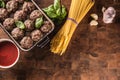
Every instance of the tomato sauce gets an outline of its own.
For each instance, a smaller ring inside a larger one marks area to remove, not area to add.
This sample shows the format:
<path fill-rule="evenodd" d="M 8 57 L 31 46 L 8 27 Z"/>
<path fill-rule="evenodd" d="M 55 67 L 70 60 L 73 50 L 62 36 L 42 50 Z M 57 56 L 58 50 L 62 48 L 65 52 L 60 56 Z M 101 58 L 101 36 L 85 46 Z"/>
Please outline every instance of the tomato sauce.
<path fill-rule="evenodd" d="M 0 42 L 0 66 L 8 66 L 14 63 L 16 60 L 18 56 L 18 52 L 17 48 L 12 42 L 4 41 L 5 42 Z"/>

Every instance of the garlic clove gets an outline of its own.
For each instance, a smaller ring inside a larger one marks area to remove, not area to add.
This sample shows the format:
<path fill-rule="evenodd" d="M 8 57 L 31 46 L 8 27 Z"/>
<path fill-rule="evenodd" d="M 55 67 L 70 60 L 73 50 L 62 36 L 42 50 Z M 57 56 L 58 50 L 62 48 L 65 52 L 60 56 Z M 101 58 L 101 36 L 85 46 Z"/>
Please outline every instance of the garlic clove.
<path fill-rule="evenodd" d="M 94 20 L 98 20 L 98 15 L 94 13 L 90 15 Z"/>
<path fill-rule="evenodd" d="M 104 13 L 106 9 L 103 5 L 102 10 L 103 14 Z"/>
<path fill-rule="evenodd" d="M 93 20 L 90 22 L 90 26 L 97 26 L 98 24 L 99 23 L 95 20 Z"/>

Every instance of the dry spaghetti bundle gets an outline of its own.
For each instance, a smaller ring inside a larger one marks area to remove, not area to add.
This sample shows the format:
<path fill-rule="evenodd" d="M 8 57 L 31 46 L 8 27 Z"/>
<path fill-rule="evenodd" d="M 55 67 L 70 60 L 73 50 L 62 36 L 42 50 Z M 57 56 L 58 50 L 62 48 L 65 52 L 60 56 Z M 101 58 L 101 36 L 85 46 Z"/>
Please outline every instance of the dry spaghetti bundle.
<path fill-rule="evenodd" d="M 63 26 L 60 30 L 54 37 L 51 42 L 51 52 L 53 52 L 53 53 L 62 55 L 66 50 L 69 43 L 75 30 L 77 27 L 77 26 L 81 21 L 84 17 L 94 4 L 94 1 L 92 0 L 72 0 L 69 13 L 68 15 L 68 19 L 67 20 Z"/>

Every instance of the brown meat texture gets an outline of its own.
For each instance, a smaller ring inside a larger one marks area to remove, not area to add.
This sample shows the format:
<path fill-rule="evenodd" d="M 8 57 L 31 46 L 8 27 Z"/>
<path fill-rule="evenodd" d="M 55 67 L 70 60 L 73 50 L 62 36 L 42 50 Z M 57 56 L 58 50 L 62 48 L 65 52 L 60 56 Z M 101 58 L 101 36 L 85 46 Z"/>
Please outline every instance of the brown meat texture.
<path fill-rule="evenodd" d="M 23 38 L 20 42 L 21 47 L 26 49 L 30 49 L 28 48 L 32 47 L 33 43 L 33 41 L 30 37 L 26 36 L 24 37 Z"/>
<path fill-rule="evenodd" d="M 24 31 L 21 29 L 17 27 L 13 29 L 11 33 L 13 37 L 17 40 L 23 38 L 24 34 Z"/>
<path fill-rule="evenodd" d="M 8 11 L 6 9 L 2 8 L 0 8 L 0 21 L 4 20 L 8 15 Z"/>
<path fill-rule="evenodd" d="M 25 30 L 28 31 L 32 31 L 34 28 L 34 21 L 27 19 L 29 20 L 27 20 L 24 22 L 25 26 Z"/>
<path fill-rule="evenodd" d="M 3 26 L 6 27 L 4 28 L 10 31 L 15 27 L 15 20 L 12 18 L 8 18 L 4 20 L 6 21 L 3 22 Z"/>
<path fill-rule="evenodd" d="M 39 41 L 43 36 L 43 35 L 40 30 L 34 30 L 33 32 L 32 30 L 31 37 L 33 41 Z"/>
<path fill-rule="evenodd" d="M 26 12 L 29 13 L 35 9 L 35 5 L 31 2 L 24 2 L 22 9 Z"/>
<path fill-rule="evenodd" d="M 22 10 L 18 10 L 20 11 L 16 11 L 14 15 L 14 17 L 15 21 L 19 21 L 20 19 L 20 21 L 25 20 L 26 16 L 26 13 Z"/>
<path fill-rule="evenodd" d="M 16 11 L 17 7 L 18 9 L 18 2 L 11 0 L 12 1 L 8 1 L 6 5 L 6 8 L 8 12 L 11 12 Z"/>
<path fill-rule="evenodd" d="M 45 33 L 49 32 L 52 28 L 52 26 L 50 22 L 48 21 L 44 21 L 43 27 L 42 25 L 40 29 L 40 30 Z"/>
<path fill-rule="evenodd" d="M 30 19 L 33 20 L 37 20 L 35 19 L 39 18 L 43 16 L 41 12 L 38 10 L 34 10 L 30 15 Z"/>

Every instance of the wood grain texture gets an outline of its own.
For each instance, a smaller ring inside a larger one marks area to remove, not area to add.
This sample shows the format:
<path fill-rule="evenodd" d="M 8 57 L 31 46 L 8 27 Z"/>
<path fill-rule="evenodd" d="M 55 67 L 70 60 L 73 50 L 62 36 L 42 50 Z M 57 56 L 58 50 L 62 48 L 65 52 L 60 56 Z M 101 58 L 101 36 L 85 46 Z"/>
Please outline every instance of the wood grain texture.
<path fill-rule="evenodd" d="M 20 59 L 16 65 L 10 69 L 2 71 L 0 71 L 0 80 L 120 80 L 120 9 L 119 4 L 120 6 L 120 1 L 118 0 L 114 0 L 117 2 L 113 2 L 113 0 L 96 0 L 96 1 L 95 5 L 82 21 L 77 28 L 66 52 L 63 56 L 60 56 L 52 54 L 49 50 L 49 44 L 45 47 L 41 49 L 37 47 L 36 47 L 32 50 L 29 52 L 25 52 L 21 51 Z M 108 7 L 110 6 L 114 6 L 117 11 L 117 15 L 113 24 L 104 24 L 102 21 L 102 14 L 101 10 L 102 6 Z M 91 13 L 97 13 L 99 16 L 99 26 L 93 27 L 94 26 L 89 26 L 89 17 Z M 53 3 L 53 0 L 36 0 L 37 4 L 42 8 L 47 6 L 52 3 Z M 67 8 L 68 11 L 69 9 L 71 0 L 61 0 L 61 1 Z M 0 28 L 0 38 L 8 38 L 6 34 Z M 50 35 L 50 38 L 52 38 L 61 26 L 62 25 L 57 25 L 54 32 Z"/>

